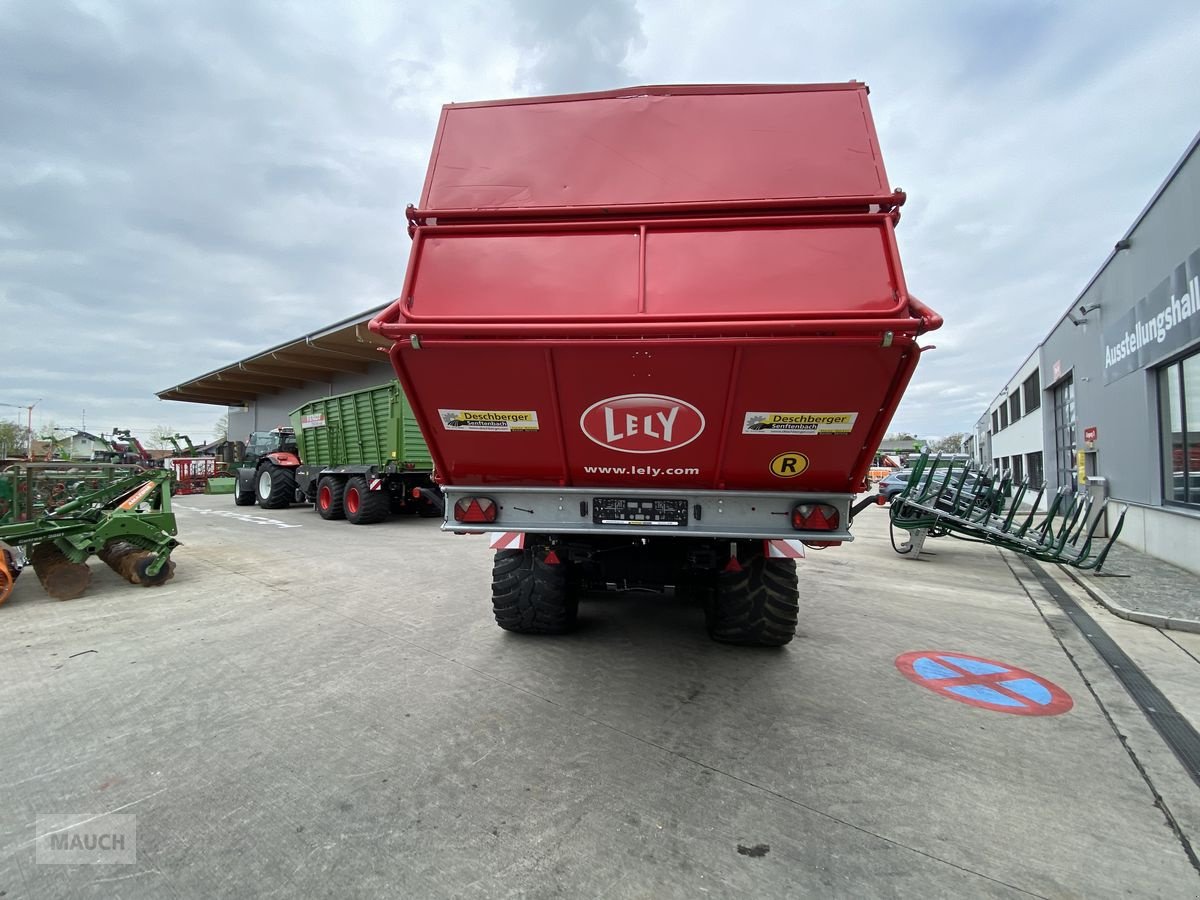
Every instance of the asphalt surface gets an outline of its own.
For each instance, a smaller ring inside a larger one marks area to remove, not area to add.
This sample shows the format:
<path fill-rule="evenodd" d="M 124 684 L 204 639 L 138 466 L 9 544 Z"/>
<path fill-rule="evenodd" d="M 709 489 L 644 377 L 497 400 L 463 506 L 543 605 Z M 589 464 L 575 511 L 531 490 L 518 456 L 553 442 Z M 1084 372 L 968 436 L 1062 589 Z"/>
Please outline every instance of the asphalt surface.
<path fill-rule="evenodd" d="M 1019 560 L 989 547 L 937 539 L 919 561 L 897 557 L 888 544 L 885 509 L 868 508 L 855 523 L 856 543 L 801 560 L 801 624 L 796 640 L 782 651 L 728 647 L 708 641 L 699 608 L 673 596 L 617 593 L 584 604 L 579 632 L 559 639 L 510 635 L 494 627 L 488 606 L 490 553 L 483 538 L 443 535 L 430 520 L 406 519 L 363 528 L 322 521 L 306 507 L 265 513 L 219 497 L 177 497 L 181 536 L 176 579 L 156 590 L 130 587 L 97 562 L 90 593 L 72 602 L 51 601 L 28 572 L 0 613 L 0 897 L 486 896 L 491 897 L 1191 897 L 1199 895 L 1200 787 L 1094 649 Z M 903 676 L 898 657 L 989 659 L 1047 680 L 1070 697 L 1070 709 L 1057 715 L 1012 715 L 959 702 Z M 1194 726 L 1200 722 L 1200 635 L 1166 633 L 1109 616 L 1072 582 L 1054 575 Z M 93 816 L 136 816 L 136 860 L 119 866 L 38 863 L 38 816 Z"/>

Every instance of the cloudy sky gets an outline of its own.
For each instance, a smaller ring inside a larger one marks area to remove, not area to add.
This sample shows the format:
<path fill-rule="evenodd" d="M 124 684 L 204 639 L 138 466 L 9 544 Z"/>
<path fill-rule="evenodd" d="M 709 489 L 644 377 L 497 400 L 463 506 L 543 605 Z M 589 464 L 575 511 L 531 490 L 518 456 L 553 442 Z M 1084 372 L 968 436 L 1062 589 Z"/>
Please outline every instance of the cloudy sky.
<path fill-rule="evenodd" d="M 653 83 L 867 81 L 890 179 L 910 194 L 899 233 L 909 287 L 946 318 L 893 425 L 927 436 L 969 430 L 988 402 L 1085 285 L 1200 129 L 1200 3 L 1162 0 L 1147 4 L 1026 0 L 732 3 L 727 0 L 548 0 L 296 2 L 241 0 L 0 0 L 0 404 L 37 404 L 33 423 L 141 430 L 164 426 L 208 438 L 223 408 L 158 401 L 153 392 L 392 299 L 401 283 L 407 251 L 403 206 L 417 200 L 441 103 Z M 0 419 L 24 421 L 24 411 L 0 405 Z"/>

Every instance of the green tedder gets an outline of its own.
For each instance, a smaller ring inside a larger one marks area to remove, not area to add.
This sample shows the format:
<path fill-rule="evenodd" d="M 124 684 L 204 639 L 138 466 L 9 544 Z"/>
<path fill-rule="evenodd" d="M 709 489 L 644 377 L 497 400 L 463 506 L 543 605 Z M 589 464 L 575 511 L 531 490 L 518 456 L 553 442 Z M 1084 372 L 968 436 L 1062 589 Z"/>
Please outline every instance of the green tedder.
<path fill-rule="evenodd" d="M 90 584 L 91 572 L 86 561 L 94 554 L 130 583 L 145 586 L 160 585 L 172 577 L 175 565 L 169 555 L 178 544 L 175 518 L 170 507 L 170 473 L 163 470 L 123 475 L 52 509 L 18 514 L 15 521 L 0 526 L 0 603 L 7 599 L 22 568 L 30 564 L 47 593 L 62 601 L 80 596 Z"/>
<path fill-rule="evenodd" d="M 992 544 L 1039 560 L 1099 571 L 1124 524 L 1125 510 L 1120 515 L 1111 535 L 1097 550 L 1097 530 L 1105 518 L 1108 500 L 1093 515 L 1093 499 L 1066 488 L 1059 488 L 1043 513 L 1041 508 L 1046 489 L 1043 483 L 1025 514 L 1019 511 L 1030 489 L 1027 478 L 1015 487 L 1010 475 L 974 470 L 970 465 L 921 454 L 902 492 L 891 501 L 890 524 L 909 532 L 909 540 L 901 545 L 892 544 L 898 553 L 918 556 L 926 538 L 948 536 Z"/>

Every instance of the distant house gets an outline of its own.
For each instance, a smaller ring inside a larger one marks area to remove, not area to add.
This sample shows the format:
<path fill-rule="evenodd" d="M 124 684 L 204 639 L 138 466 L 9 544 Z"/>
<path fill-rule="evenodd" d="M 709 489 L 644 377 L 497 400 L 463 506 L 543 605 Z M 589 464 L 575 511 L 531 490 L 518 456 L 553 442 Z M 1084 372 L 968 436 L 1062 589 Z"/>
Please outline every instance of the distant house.
<path fill-rule="evenodd" d="M 102 438 L 88 432 L 79 430 L 65 440 L 71 460 L 93 460 L 98 456 L 102 457 L 109 452 L 108 444 Z"/>
<path fill-rule="evenodd" d="M 48 441 L 35 439 L 32 443 L 32 450 L 31 457 L 35 460 L 44 460 L 53 453 L 53 445 Z M 12 455 L 23 459 L 25 458 L 25 452 Z"/>
<path fill-rule="evenodd" d="M 230 463 L 240 457 L 236 442 L 231 441 L 227 438 L 223 437 L 211 442 L 196 447 L 198 455 L 216 457 Z"/>
<path fill-rule="evenodd" d="M 47 439 L 33 439 L 30 457 L 34 460 L 39 461 L 69 459 L 79 461 L 91 461 L 98 452 L 102 456 L 106 448 L 105 442 L 100 438 L 87 432 L 77 431 L 69 437 L 63 438 L 55 436 L 53 440 Z"/>

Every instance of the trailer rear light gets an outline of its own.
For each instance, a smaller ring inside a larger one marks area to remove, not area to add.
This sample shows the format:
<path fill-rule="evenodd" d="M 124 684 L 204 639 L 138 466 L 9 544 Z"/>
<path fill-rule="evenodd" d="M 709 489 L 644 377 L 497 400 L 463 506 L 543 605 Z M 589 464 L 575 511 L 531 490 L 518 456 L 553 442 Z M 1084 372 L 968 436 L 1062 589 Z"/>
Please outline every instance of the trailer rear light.
<path fill-rule="evenodd" d="M 496 521 L 498 508 L 494 501 L 485 497 L 465 497 L 456 501 L 454 509 L 454 517 L 457 522 L 472 524 L 484 524 Z"/>
<path fill-rule="evenodd" d="M 792 527 L 799 531 L 834 531 L 838 529 L 840 517 L 837 509 L 831 505 L 816 503 L 805 503 L 794 506 L 791 516 Z"/>

